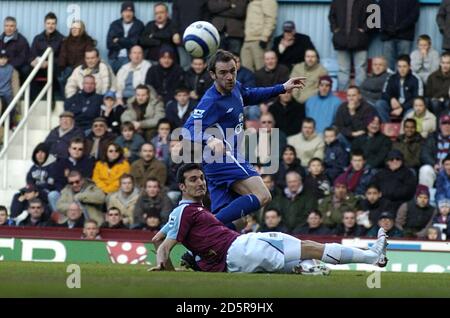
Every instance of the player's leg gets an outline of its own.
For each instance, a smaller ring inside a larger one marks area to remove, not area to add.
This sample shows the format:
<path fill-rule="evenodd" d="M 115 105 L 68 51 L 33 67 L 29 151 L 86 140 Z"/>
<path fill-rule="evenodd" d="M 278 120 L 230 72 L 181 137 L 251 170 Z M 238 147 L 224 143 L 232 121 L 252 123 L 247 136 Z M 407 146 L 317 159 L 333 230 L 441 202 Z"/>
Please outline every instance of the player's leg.
<path fill-rule="evenodd" d="M 260 176 L 252 176 L 248 178 L 236 181 L 232 184 L 231 189 L 236 193 L 240 194 L 241 196 L 235 199 L 217 213 L 215 217 L 225 224 L 232 222 L 242 217 L 259 209 L 271 201 L 271 195 Z"/>

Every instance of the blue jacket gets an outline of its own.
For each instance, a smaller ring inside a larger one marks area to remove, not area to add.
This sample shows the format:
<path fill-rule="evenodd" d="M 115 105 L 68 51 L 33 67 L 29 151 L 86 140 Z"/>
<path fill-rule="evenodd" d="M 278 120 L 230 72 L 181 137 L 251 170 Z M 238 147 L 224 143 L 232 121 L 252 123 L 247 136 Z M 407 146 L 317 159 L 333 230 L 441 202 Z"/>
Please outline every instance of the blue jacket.
<path fill-rule="evenodd" d="M 255 87 L 256 85 L 256 81 L 254 73 L 250 70 L 242 66 L 241 67 L 237 73 L 237 81 L 238 81 L 245 87 Z"/>
<path fill-rule="evenodd" d="M 5 35 L 3 32 L 0 36 L 0 51 L 5 50 L 8 57 L 8 63 L 12 65 L 17 70 L 24 66 L 28 64 L 29 55 L 30 51 L 28 42 L 26 38 L 20 33 L 16 31 L 11 40 L 5 43 L 4 41 Z"/>
<path fill-rule="evenodd" d="M 316 132 L 321 133 L 334 122 L 335 116 L 338 109 L 342 102 L 339 98 L 335 96 L 330 92 L 328 96 L 323 97 L 318 94 L 312 96 L 306 100 L 305 107 L 306 116 L 313 118 L 316 122 Z"/>
<path fill-rule="evenodd" d="M 85 131 L 91 128 L 93 120 L 97 117 L 99 117 L 101 112 L 101 106 L 103 103 L 103 96 L 95 93 L 86 93 L 83 91 L 79 91 L 79 92 L 65 101 L 64 106 L 64 111 L 69 111 L 73 113 L 75 117 L 75 122 L 78 127 Z"/>
<path fill-rule="evenodd" d="M 116 59 L 118 56 L 121 49 L 125 49 L 129 50 L 130 48 L 138 43 L 140 36 L 144 28 L 144 23 L 135 17 L 133 24 L 128 33 L 128 37 L 124 37 L 123 19 L 119 19 L 112 22 L 109 28 L 107 36 L 107 47 L 109 51 L 108 55 L 109 59 Z M 113 40 L 115 38 L 119 38 L 118 42 L 114 43 Z"/>
<path fill-rule="evenodd" d="M 450 177 L 446 174 L 444 170 L 442 170 L 438 175 L 436 181 L 436 195 L 435 197 L 437 202 L 442 199 L 450 199 Z"/>
<path fill-rule="evenodd" d="M 424 92 L 423 84 L 421 79 L 415 74 L 411 72 L 406 76 L 404 83 L 404 94 L 405 100 L 403 104 L 402 104 L 404 112 L 412 108 L 413 99 L 418 96 L 423 96 Z M 383 89 L 382 98 L 390 104 L 391 98 L 399 99 L 400 95 L 400 82 L 401 78 L 398 72 L 389 77 Z"/>
<path fill-rule="evenodd" d="M 333 183 L 336 177 L 343 173 L 345 169 L 349 163 L 349 154 L 345 150 L 341 143 L 337 140 L 329 145 L 326 145 L 325 150 L 324 161 L 325 169 L 325 173 L 332 183 Z"/>
<path fill-rule="evenodd" d="M 70 142 L 73 138 L 79 137 L 84 138 L 84 133 L 82 129 L 76 126 L 71 130 L 62 136 L 60 136 L 59 131 L 59 126 L 50 131 L 49 135 L 46 138 L 44 142 L 49 148 L 49 153 L 58 158 L 68 158 L 68 150 Z"/>

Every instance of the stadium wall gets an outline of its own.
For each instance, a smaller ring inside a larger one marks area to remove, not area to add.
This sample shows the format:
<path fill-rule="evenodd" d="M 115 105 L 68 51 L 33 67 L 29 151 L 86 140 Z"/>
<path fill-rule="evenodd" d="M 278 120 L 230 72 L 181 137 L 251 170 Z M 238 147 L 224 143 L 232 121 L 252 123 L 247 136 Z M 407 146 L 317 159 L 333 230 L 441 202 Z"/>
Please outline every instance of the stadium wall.
<path fill-rule="evenodd" d="M 59 31 L 66 35 L 69 29 L 68 24 L 78 12 L 82 20 L 86 22 L 87 30 L 98 42 L 98 46 L 103 57 L 106 58 L 106 37 L 109 24 L 120 16 L 120 5 L 122 1 L 25 1 L 8 1 L 0 0 L 0 20 L 9 15 L 16 17 L 18 21 L 18 28 L 27 38 L 31 42 L 34 36 L 43 31 L 43 18 L 47 12 L 52 11 L 57 14 L 59 21 Z M 309 35 L 320 52 L 321 57 L 334 58 L 336 54 L 332 46 L 328 20 L 329 1 L 303 1 L 296 0 L 292 1 L 280 1 L 280 4 L 276 34 L 280 34 L 282 21 L 291 20 L 295 21 L 298 31 Z M 416 29 L 416 36 L 425 33 L 430 35 L 433 40 L 433 44 L 436 49 L 441 50 L 442 42 L 442 37 L 436 24 L 436 15 L 438 7 L 435 0 L 422 1 L 420 20 Z M 137 17 L 146 23 L 153 18 L 152 7 L 155 2 L 141 1 L 135 1 Z M 379 37 L 375 36 L 369 51 L 371 57 L 381 53 L 381 47 Z"/>

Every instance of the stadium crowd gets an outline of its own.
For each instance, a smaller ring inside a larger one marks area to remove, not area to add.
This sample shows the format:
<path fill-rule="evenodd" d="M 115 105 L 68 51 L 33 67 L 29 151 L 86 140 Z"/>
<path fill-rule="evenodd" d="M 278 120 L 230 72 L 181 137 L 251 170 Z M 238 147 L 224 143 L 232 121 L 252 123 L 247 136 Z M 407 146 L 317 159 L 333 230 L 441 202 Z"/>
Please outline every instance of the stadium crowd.
<path fill-rule="evenodd" d="M 368 47 L 374 32 L 366 24 L 368 0 L 332 0 L 329 13 L 329 21 L 339 65 L 338 92 L 332 92 L 333 79 L 320 61 L 320 55 L 311 39 L 297 30 L 294 21 L 284 21 L 281 35 L 274 34 L 278 9 L 276 0 L 173 0 L 171 17 L 166 3 L 154 4 L 154 20 L 145 24 L 135 17 L 135 7 L 132 1 L 122 2 L 119 18 L 110 24 L 107 40 L 108 60 L 102 60 L 93 38 L 87 33 L 84 21 L 74 20 L 66 37 L 57 31 L 57 17 L 51 12 L 44 17 L 44 30 L 30 42 L 18 32 L 16 18 L 6 17 L 0 37 L 0 95 L 3 105 L 9 105 L 20 84 L 49 46 L 55 53 L 55 96 L 64 100 L 64 112 L 60 114 L 60 122 L 34 150 L 32 157 L 33 164 L 27 175 L 25 186 L 14 195 L 9 213 L 5 207 L 0 207 L 0 226 L 57 226 L 71 228 L 85 227 L 87 237 L 98 238 L 98 228 L 157 230 L 167 221 L 168 215 L 181 198 L 175 176 L 179 165 L 173 162 L 170 152 L 177 142 L 170 137 L 172 130 L 182 126 L 205 92 L 213 82 L 207 70 L 207 61 L 189 56 L 183 47 L 181 38 L 185 28 L 194 21 L 209 20 L 215 25 L 221 35 L 221 47 L 234 53 L 238 62 L 237 78 L 245 86 L 272 86 L 295 76 L 307 76 L 306 88 L 245 109 L 245 121 L 248 135 L 261 133 L 254 128 L 263 128 L 270 135 L 274 127 L 279 129 L 279 158 L 268 157 L 266 138 L 258 138 L 256 166 L 272 195 L 272 202 L 260 211 L 246 217 L 244 231 L 278 231 L 299 235 L 336 235 L 349 237 L 376 236 L 379 227 L 384 227 L 390 237 L 408 237 L 435 240 L 450 238 L 450 0 L 443 0 L 435 21 L 444 38 L 442 53 L 434 49 L 432 39 L 425 34 L 419 36 L 414 48 L 414 30 L 419 17 L 419 0 L 379 0 L 383 22 L 381 31 L 383 55 L 368 59 Z M 32 84 L 32 95 L 37 96 L 48 66 L 44 63 L 38 77 Z M 280 168 L 276 174 L 266 174 L 265 169 L 273 160 L 279 160 Z"/>

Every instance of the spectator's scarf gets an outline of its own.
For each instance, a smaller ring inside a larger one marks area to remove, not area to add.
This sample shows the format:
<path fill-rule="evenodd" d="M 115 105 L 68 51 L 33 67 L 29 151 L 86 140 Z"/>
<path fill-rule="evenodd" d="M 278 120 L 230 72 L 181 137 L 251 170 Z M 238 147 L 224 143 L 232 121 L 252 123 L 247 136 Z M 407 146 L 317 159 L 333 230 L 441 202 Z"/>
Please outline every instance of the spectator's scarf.
<path fill-rule="evenodd" d="M 289 190 L 287 186 L 284 190 L 284 193 L 289 200 L 293 200 L 296 197 L 301 193 L 303 189 L 303 185 L 297 190 L 298 191 L 294 193 Z"/>
<path fill-rule="evenodd" d="M 350 192 L 353 192 L 356 188 L 357 187 L 361 177 L 362 176 L 364 172 L 364 168 L 359 171 L 353 172 L 353 170 L 352 166 L 350 166 L 345 171 L 343 176 L 346 183 L 347 187 Z"/>
<path fill-rule="evenodd" d="M 437 154 L 437 160 L 440 164 L 444 158 L 448 155 L 450 147 L 450 136 L 444 137 L 440 134 L 438 136 L 438 141 L 437 145 L 438 149 Z"/>

